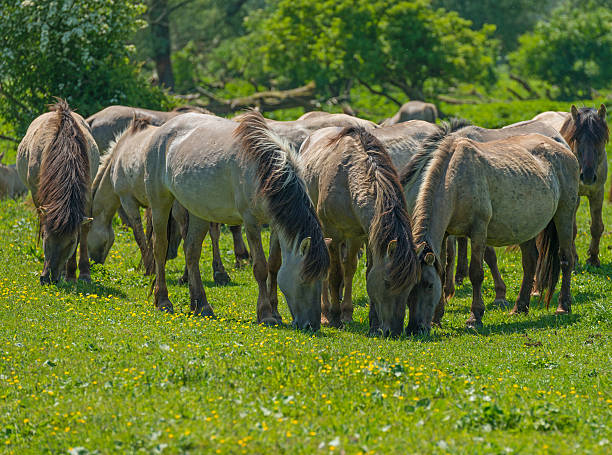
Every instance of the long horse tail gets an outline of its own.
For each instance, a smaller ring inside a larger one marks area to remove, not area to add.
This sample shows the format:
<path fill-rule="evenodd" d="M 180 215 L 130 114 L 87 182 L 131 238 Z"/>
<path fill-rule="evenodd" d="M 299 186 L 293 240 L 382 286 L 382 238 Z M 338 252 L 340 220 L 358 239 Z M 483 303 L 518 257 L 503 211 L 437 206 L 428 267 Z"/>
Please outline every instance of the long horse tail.
<path fill-rule="evenodd" d="M 42 152 L 41 169 L 39 180 L 39 202 L 44 213 L 46 228 L 59 235 L 71 234 L 78 230 L 87 214 L 87 206 L 89 198 L 90 184 L 90 167 L 87 142 L 66 101 L 60 99 L 51 108 L 56 114 L 53 124 L 56 130 L 52 140 Z"/>
<path fill-rule="evenodd" d="M 392 290 L 400 289 L 410 282 L 416 282 L 420 274 L 420 266 L 412 237 L 411 223 L 401 185 L 397 173 L 383 144 L 363 127 L 353 126 L 344 128 L 337 136 L 330 138 L 330 143 L 336 143 L 344 137 L 350 137 L 355 141 L 356 149 L 355 156 L 361 158 L 366 173 L 375 188 L 374 216 L 368 234 L 368 242 L 374 256 L 381 260 L 389 252 L 391 261 L 389 265 L 387 278 Z M 392 242 L 396 245 L 390 250 Z"/>
<path fill-rule="evenodd" d="M 545 301 L 548 308 L 558 282 L 560 273 L 559 242 L 556 227 L 553 220 L 551 220 L 545 230 L 540 233 L 536 239 L 536 243 L 538 251 L 538 257 L 535 275 L 539 290 L 546 293 Z"/>
<path fill-rule="evenodd" d="M 310 247 L 302 262 L 302 274 L 306 280 L 314 280 L 325 276 L 329 267 L 329 254 L 323 238 L 321 226 L 301 175 L 298 157 L 288 142 L 269 129 L 263 116 L 258 111 L 250 111 L 241 116 L 241 122 L 234 134 L 241 145 L 240 155 L 242 160 L 255 165 L 258 193 L 264 199 L 267 212 L 272 222 L 289 242 L 300 242 L 307 237 L 311 238 Z"/>

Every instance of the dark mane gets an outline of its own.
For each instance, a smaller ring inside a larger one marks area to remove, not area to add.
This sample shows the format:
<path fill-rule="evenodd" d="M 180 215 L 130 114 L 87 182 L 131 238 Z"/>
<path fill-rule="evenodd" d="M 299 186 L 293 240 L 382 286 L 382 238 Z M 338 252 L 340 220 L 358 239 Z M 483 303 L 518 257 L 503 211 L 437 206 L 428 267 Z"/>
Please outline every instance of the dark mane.
<path fill-rule="evenodd" d="M 40 207 L 43 213 L 43 224 L 47 230 L 58 235 L 72 234 L 81 226 L 83 219 L 87 216 L 86 209 L 88 200 L 90 169 L 87 142 L 68 105 L 65 100 L 60 100 L 50 108 L 57 114 L 51 123 L 51 128 L 56 128 L 52 141 L 43 149 L 39 181 L 39 195 Z"/>
<path fill-rule="evenodd" d="M 410 218 L 408 213 L 404 196 L 396 171 L 388 154 L 380 141 L 363 127 L 359 126 L 344 127 L 337 135 L 330 139 L 329 144 L 335 146 L 344 138 L 350 138 L 356 142 L 357 147 L 350 149 L 352 153 L 357 149 L 361 152 L 352 154 L 354 165 L 362 165 L 360 185 L 375 186 L 376 196 L 374 214 L 368 233 L 368 243 L 375 257 L 382 259 L 387 253 L 387 248 L 392 241 L 396 241 L 396 246 L 389 265 L 387 279 L 392 290 L 398 290 L 404 287 L 408 283 L 417 281 L 420 273 L 420 268 L 412 237 Z"/>
<path fill-rule="evenodd" d="M 288 143 L 269 129 L 264 118 L 259 112 L 251 111 L 242 115 L 242 121 L 234 133 L 241 145 L 241 155 L 244 160 L 255 165 L 259 195 L 265 199 L 267 211 L 272 222 L 289 242 L 300 243 L 306 236 L 311 238 L 310 247 L 302 262 L 302 274 L 306 280 L 312 281 L 326 276 L 329 265 L 329 254 L 323 238 L 321 226 L 300 174 L 297 158 Z"/>
<path fill-rule="evenodd" d="M 576 123 L 572 115 L 568 116 L 561 128 L 560 133 L 573 150 L 576 142 L 581 138 L 589 141 L 595 145 L 601 145 L 607 143 L 609 139 L 609 129 L 606 121 L 600 117 L 596 109 L 584 107 L 579 109 Z"/>
<path fill-rule="evenodd" d="M 414 181 L 415 177 L 419 175 L 432 158 L 434 153 L 444 138 L 453 133 L 471 125 L 471 122 L 464 119 L 457 119 L 453 118 L 450 122 L 443 122 L 439 125 L 439 129 L 427 137 L 422 143 L 417 152 L 400 172 L 399 175 L 400 181 L 403 187 Z"/>

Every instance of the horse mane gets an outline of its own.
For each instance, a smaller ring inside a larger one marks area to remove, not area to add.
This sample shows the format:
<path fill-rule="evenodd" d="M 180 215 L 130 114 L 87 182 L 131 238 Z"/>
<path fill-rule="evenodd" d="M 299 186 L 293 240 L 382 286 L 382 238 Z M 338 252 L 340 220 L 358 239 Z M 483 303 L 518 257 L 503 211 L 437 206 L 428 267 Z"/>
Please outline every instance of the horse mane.
<path fill-rule="evenodd" d="M 438 127 L 439 129 L 427 136 L 415 154 L 399 173 L 400 181 L 403 187 L 413 184 L 415 180 L 421 173 L 424 168 L 431 160 L 440 143 L 449 135 L 471 125 L 469 120 L 452 118 L 449 122 L 442 122 Z"/>
<path fill-rule="evenodd" d="M 145 129 L 152 124 L 152 118 L 145 116 L 138 116 L 135 114 L 128 128 L 124 133 L 134 134 Z"/>
<path fill-rule="evenodd" d="M 312 202 L 308 195 L 304 182 L 300 174 L 299 158 L 287 141 L 269 129 L 263 116 L 258 111 L 250 111 L 242 115 L 242 121 L 233 134 L 241 144 L 241 158 L 256 166 L 258 194 L 265 199 L 267 211 L 271 219 L 288 241 L 300 243 L 306 236 L 311 238 L 310 247 L 302 262 L 302 274 L 306 280 L 311 281 L 324 277 L 329 267 L 329 254 L 323 239 L 322 230 Z"/>
<path fill-rule="evenodd" d="M 609 129 L 606 121 L 600 118 L 597 110 L 593 108 L 583 107 L 578 109 L 578 120 L 576 123 L 572 115 L 568 116 L 560 129 L 560 133 L 573 150 L 576 142 L 579 138 L 587 136 L 593 143 L 598 145 L 607 143 L 609 139 Z"/>
<path fill-rule="evenodd" d="M 414 240 L 418 247 L 424 244 L 426 250 L 431 244 L 429 237 L 429 227 L 432 217 L 436 215 L 434 207 L 434 192 L 440 181 L 444 176 L 451 158 L 455 149 L 456 139 L 454 136 L 450 135 L 441 140 L 434 151 L 432 151 L 423 176 L 423 181 L 419 190 L 415 205 L 412 219 L 414 228 Z"/>
<path fill-rule="evenodd" d="M 382 259 L 387 252 L 387 248 L 392 241 L 396 241 L 396 248 L 392 255 L 388 270 L 387 280 L 392 290 L 398 290 L 404 287 L 408 282 L 416 282 L 420 273 L 420 268 L 413 241 L 411 225 L 406 203 L 396 170 L 383 144 L 362 126 L 350 126 L 344 128 L 329 140 L 329 144 L 335 146 L 344 138 L 351 138 L 357 145 L 351 151 L 357 151 L 351 155 L 354 165 L 360 165 L 365 171 L 359 186 L 368 185 L 373 185 L 375 189 L 375 201 L 374 214 L 368 235 L 368 243 L 375 257 Z"/>
<path fill-rule="evenodd" d="M 55 131 L 52 139 L 43 150 L 42 155 L 39 180 L 39 196 L 40 206 L 44 214 L 44 226 L 51 232 L 58 235 L 71 234 L 78 230 L 87 214 L 86 210 L 88 199 L 90 172 L 90 167 L 87 141 L 74 116 L 66 100 L 59 99 L 49 110 L 57 114 L 51 119 L 49 127 Z"/>

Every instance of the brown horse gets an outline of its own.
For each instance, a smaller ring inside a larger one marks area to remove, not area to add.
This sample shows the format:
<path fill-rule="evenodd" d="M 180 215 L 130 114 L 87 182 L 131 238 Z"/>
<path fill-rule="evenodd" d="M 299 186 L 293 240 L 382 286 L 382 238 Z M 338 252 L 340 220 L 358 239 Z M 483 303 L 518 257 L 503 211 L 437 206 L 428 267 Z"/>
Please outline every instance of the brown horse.
<path fill-rule="evenodd" d="M 42 274 L 40 278 L 41 284 L 58 281 L 64 270 L 68 281 L 76 280 L 76 249 L 79 242 L 81 247 L 79 260 L 80 280 L 90 281 L 90 275 L 87 242 L 88 225 L 91 220 L 91 184 L 99 163 L 98 149 L 87 124 L 81 116 L 71 111 L 67 103 L 61 99 L 51 108 L 52 112 L 41 115 L 32 122 L 18 148 L 17 159 L 17 169 L 21 179 L 31 191 L 33 201 L 38 210 L 45 260 Z"/>
<path fill-rule="evenodd" d="M 352 282 L 356 268 L 359 249 L 365 241 L 368 245 L 369 259 L 367 275 L 367 290 L 370 297 L 370 326 L 372 334 L 380 331 L 385 335 L 397 336 L 402 333 L 407 297 L 419 276 L 417 257 L 412 240 L 410 220 L 396 171 L 382 143 L 362 127 L 324 128 L 310 136 L 301 149 L 300 155 L 304 178 L 311 198 L 315 204 L 326 236 L 330 237 L 329 248 L 331 260 L 329 279 L 331 302 L 328 307 L 324 293 L 324 315 L 333 327 L 353 319 Z M 344 286 L 344 298 L 340 304 L 340 290 Z M 343 245 L 347 247 L 344 255 L 341 250 Z"/>
<path fill-rule="evenodd" d="M 409 101 L 401 106 L 397 113 L 392 117 L 385 120 L 381 123 L 381 126 L 390 126 L 395 124 L 412 120 L 420 120 L 429 122 L 435 124 L 438 116 L 438 112 L 436 106 L 433 104 L 420 101 Z"/>
<path fill-rule="evenodd" d="M 548 291 L 547 302 L 552 298 L 561 267 L 563 278 L 557 313 L 565 313 L 571 310 L 570 288 L 572 264 L 573 223 L 578 195 L 579 166 L 575 157 L 566 147 L 537 133 L 490 142 L 480 143 L 453 134 L 445 138 L 428 158 L 422 158 L 414 165 L 424 170 L 423 182 L 420 187 L 413 218 L 415 243 L 424 249 L 422 256 L 422 279 L 411 294 L 410 306 L 419 306 L 423 309 L 414 313 L 427 316 L 427 320 L 410 321 L 409 325 L 430 323 L 434 310 L 441 300 L 441 278 L 444 261 L 444 240 L 446 235 L 469 237 L 471 241 L 470 279 L 473 287 L 471 315 L 467 322 L 468 327 L 481 327 L 485 307 L 481 295 L 483 276 L 482 262 L 486 246 L 520 245 L 523 257 L 523 282 L 513 312 L 528 312 L 534 274 Z M 539 241 L 541 256 L 539 261 L 535 238 L 541 233 Z"/>
<path fill-rule="evenodd" d="M 268 223 L 277 234 L 282 255 L 282 265 L 278 274 L 278 283 L 287 301 L 295 327 L 316 329 L 320 328 L 321 312 L 320 300 L 322 280 L 327 273 L 329 258 L 319 222 L 300 175 L 296 157 L 288 144 L 271 131 L 260 114 L 253 112 L 244 117 L 241 124 L 217 117 L 194 114 L 186 114 L 171 120 L 158 129 L 150 141 L 145 163 L 145 184 L 147 197 L 151 205 L 154 231 L 154 252 L 156 264 L 155 303 L 160 310 L 173 311 L 165 281 L 165 259 L 167 248 L 167 227 L 172 204 L 176 199 L 197 219 L 190 221 L 184 245 L 189 272 L 191 309 L 194 314 L 213 316 L 213 311 L 206 298 L 199 271 L 198 263 L 203 239 L 208 229 L 208 221 L 230 224 L 244 223 L 253 260 L 253 271 L 259 287 L 257 322 L 273 325 L 282 321 L 275 305 L 277 296 L 268 291 L 268 267 L 261 240 L 261 225 Z"/>

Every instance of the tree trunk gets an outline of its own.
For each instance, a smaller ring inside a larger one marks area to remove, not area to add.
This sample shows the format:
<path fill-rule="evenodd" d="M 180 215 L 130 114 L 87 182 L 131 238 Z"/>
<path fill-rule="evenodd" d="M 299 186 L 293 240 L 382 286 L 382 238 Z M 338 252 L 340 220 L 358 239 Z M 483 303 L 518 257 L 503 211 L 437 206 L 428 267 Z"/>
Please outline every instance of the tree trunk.
<path fill-rule="evenodd" d="M 147 14 L 150 29 L 152 49 L 158 77 L 158 85 L 164 86 L 173 92 L 174 89 L 174 78 L 171 61 L 171 42 L 169 24 L 169 18 L 170 12 L 168 4 L 168 0 L 149 0 Z"/>

